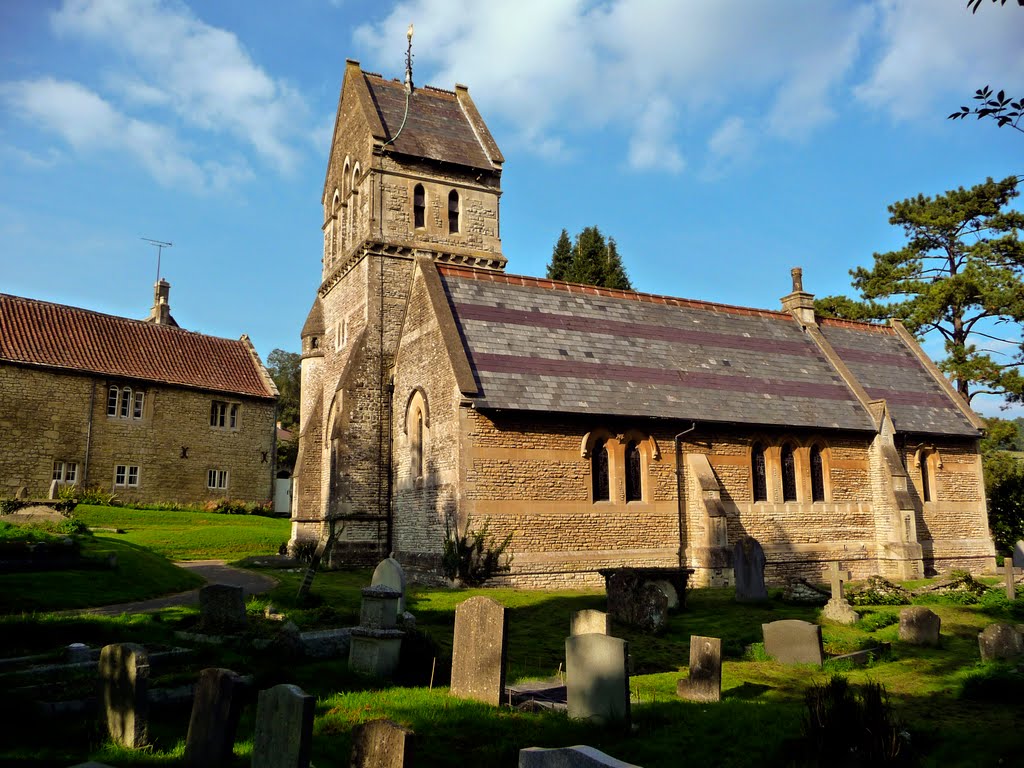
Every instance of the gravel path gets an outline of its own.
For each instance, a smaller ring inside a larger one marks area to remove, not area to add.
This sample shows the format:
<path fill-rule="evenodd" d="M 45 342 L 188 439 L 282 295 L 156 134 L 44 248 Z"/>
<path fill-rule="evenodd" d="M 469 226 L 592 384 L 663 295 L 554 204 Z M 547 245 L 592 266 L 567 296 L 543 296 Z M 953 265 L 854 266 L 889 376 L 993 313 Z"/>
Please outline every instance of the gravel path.
<path fill-rule="evenodd" d="M 277 580 L 267 576 L 226 565 L 224 560 L 181 561 L 174 564 L 179 567 L 187 569 L 203 577 L 208 584 L 224 584 L 242 587 L 246 597 L 267 592 L 277 584 Z M 199 599 L 199 588 L 192 590 L 143 601 L 138 601 L 78 610 L 69 612 L 116 616 L 126 613 L 142 613 L 173 606 L 198 605 Z"/>

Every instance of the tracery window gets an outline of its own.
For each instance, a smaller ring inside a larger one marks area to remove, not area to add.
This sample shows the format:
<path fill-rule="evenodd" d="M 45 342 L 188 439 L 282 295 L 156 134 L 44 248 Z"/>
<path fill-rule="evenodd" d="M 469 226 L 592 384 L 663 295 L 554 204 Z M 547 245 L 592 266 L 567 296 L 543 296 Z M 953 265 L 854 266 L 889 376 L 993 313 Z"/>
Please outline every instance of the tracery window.
<path fill-rule="evenodd" d="M 782 446 L 780 458 L 783 496 L 783 501 L 797 501 L 796 470 L 794 452 L 792 445 L 787 443 Z"/>
<path fill-rule="evenodd" d="M 754 502 L 763 501 L 767 501 L 767 485 L 765 451 L 764 446 L 760 443 L 755 443 L 751 450 L 752 488 Z"/>
<path fill-rule="evenodd" d="M 809 456 L 811 487 L 812 502 L 825 502 L 824 468 L 822 454 L 820 446 L 816 445 L 812 445 L 810 449 Z"/>
<path fill-rule="evenodd" d="M 609 458 L 606 440 L 602 438 L 595 442 L 592 451 L 592 467 L 593 501 L 610 501 Z"/>
<path fill-rule="evenodd" d="M 626 445 L 625 456 L 625 466 L 626 472 L 625 485 L 626 502 L 642 500 L 641 454 L 635 441 L 631 441 Z"/>
<path fill-rule="evenodd" d="M 459 196 L 456 190 L 452 190 L 449 194 L 448 199 L 448 227 L 450 233 L 457 233 L 460 231 L 459 224 L 460 213 L 459 208 Z"/>

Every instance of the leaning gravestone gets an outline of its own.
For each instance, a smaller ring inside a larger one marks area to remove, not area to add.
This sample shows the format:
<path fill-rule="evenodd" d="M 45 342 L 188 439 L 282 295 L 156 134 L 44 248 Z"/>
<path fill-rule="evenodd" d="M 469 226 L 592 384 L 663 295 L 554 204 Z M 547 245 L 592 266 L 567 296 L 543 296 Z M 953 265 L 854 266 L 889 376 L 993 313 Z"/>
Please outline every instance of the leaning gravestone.
<path fill-rule="evenodd" d="M 235 632 L 243 629 L 246 625 L 246 610 L 244 596 L 242 587 L 222 584 L 211 584 L 201 588 L 199 594 L 201 625 L 204 630 L 210 632 Z"/>
<path fill-rule="evenodd" d="M 401 616 L 405 611 L 406 578 L 402 567 L 392 554 L 376 566 L 371 579 L 371 587 L 382 585 L 400 593 L 397 608 L 397 616 Z"/>
<path fill-rule="evenodd" d="M 987 626 L 979 635 L 979 648 L 982 661 L 1005 660 L 1016 659 L 1024 654 L 1024 637 L 1013 625 L 997 623 Z"/>
<path fill-rule="evenodd" d="M 236 673 L 228 669 L 216 668 L 206 668 L 201 671 L 195 690 L 191 715 L 183 758 L 184 765 L 190 768 L 217 768 L 228 765 L 232 761 L 233 748 L 242 702 L 244 684 Z"/>
<path fill-rule="evenodd" d="M 148 716 L 148 687 L 150 668 L 147 652 L 141 645 L 126 643 L 105 646 L 101 652 L 99 662 L 99 675 L 101 683 L 101 703 L 108 732 L 115 743 L 133 749 L 144 746 L 147 740 Z"/>
<path fill-rule="evenodd" d="M 1024 540 L 1020 540 L 1016 542 L 1012 556 L 1012 563 L 1015 568 L 1024 568 Z"/>
<path fill-rule="evenodd" d="M 257 705 L 256 722 L 252 753 L 252 768 L 308 768 L 310 760 L 315 700 L 296 685 L 281 684 L 259 692 Z"/>
<path fill-rule="evenodd" d="M 901 610 L 899 616 L 899 639 L 910 644 L 928 646 L 938 646 L 940 641 L 941 618 L 929 609 L 919 606 L 912 606 Z"/>
<path fill-rule="evenodd" d="M 618 721 L 628 723 L 630 719 L 630 701 L 628 659 L 628 644 L 625 640 L 600 634 L 584 634 L 566 638 L 566 679 L 568 716 L 572 719 L 583 719 L 602 723 Z"/>
<path fill-rule="evenodd" d="M 507 623 L 506 608 L 491 598 L 477 596 L 463 602 L 456 607 L 451 680 L 451 693 L 456 696 L 477 700 L 496 706 L 500 704 L 505 682 L 505 673 L 507 650 Z"/>
<path fill-rule="evenodd" d="M 812 664 L 821 667 L 824 656 L 821 629 L 819 625 L 799 620 L 781 620 L 762 625 L 765 653 L 781 663 L 788 664 Z"/>
<path fill-rule="evenodd" d="M 352 730 L 352 747 L 350 768 L 412 768 L 414 756 L 415 735 L 413 731 L 387 719 L 378 719 L 361 724 Z"/>
<path fill-rule="evenodd" d="M 535 747 L 520 749 L 518 768 L 639 768 L 638 766 L 618 760 L 590 746 L 580 745 L 571 747 L 547 749 Z"/>
<path fill-rule="evenodd" d="M 610 616 L 605 612 L 589 609 L 574 612 L 571 617 L 570 630 L 570 636 L 585 634 L 596 633 L 601 634 L 610 634 Z"/>
<path fill-rule="evenodd" d="M 721 638 L 690 636 L 689 677 L 677 681 L 677 695 L 687 700 L 705 702 L 713 702 L 721 700 Z"/>
<path fill-rule="evenodd" d="M 734 567 L 736 600 L 740 602 L 747 602 L 767 600 L 768 596 L 764 578 L 764 573 L 766 560 L 762 546 L 757 540 L 749 536 L 743 536 L 737 540 L 733 550 L 733 561 Z"/>

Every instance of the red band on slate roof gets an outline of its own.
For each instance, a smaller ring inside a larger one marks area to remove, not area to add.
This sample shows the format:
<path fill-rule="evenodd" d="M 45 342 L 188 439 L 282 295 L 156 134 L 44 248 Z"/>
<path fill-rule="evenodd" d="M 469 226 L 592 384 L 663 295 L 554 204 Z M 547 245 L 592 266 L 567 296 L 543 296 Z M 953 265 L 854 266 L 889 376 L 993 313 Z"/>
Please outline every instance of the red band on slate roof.
<path fill-rule="evenodd" d="M 817 321 L 819 325 L 839 327 L 854 330 L 875 332 L 887 335 L 896 335 L 895 329 L 890 326 L 873 323 L 866 321 L 856 321 L 836 318 L 818 317 Z"/>
<path fill-rule="evenodd" d="M 273 398 L 246 342 L 203 335 L 183 330 L 62 305 L 0 294 L 0 361 L 62 369 L 265 398 Z"/>

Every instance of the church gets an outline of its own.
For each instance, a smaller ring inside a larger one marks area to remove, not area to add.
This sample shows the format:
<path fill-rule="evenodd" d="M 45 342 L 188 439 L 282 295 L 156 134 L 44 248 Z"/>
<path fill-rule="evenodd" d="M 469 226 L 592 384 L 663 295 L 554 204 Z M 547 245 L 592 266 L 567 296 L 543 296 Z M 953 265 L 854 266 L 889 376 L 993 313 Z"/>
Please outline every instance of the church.
<path fill-rule="evenodd" d="M 444 541 L 455 532 L 487 530 L 498 542 L 510 534 L 511 570 L 494 582 L 541 588 L 603 584 L 599 569 L 630 566 L 691 568 L 695 585 L 732 584 L 732 548 L 741 536 L 754 536 L 765 549 L 768 580 L 818 576 L 833 559 L 860 579 L 872 574 L 903 580 L 958 568 L 994 568 L 979 453 L 980 421 L 900 323 L 871 324 L 818 317 L 798 268 L 779 309 L 758 309 L 559 282 L 507 273 L 500 238 L 502 154 L 464 85 L 448 90 L 382 78 L 350 60 L 346 66 L 323 190 L 322 280 L 302 331 L 301 418 L 292 515 L 292 547 L 336 533 L 330 561 L 336 565 L 372 562 L 391 553 L 419 578 L 439 577 Z"/>

